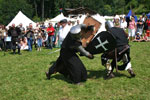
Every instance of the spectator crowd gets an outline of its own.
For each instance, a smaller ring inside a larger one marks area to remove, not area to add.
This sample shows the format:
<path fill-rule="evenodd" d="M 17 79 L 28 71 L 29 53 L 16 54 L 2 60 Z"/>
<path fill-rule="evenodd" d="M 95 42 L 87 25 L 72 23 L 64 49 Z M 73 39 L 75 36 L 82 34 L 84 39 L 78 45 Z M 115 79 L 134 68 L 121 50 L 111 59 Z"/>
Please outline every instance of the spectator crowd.
<path fill-rule="evenodd" d="M 43 46 L 44 47 L 50 49 L 50 51 L 54 47 L 60 48 L 62 43 L 64 39 L 73 25 L 74 24 L 70 21 L 66 21 L 68 20 L 64 19 L 62 20 L 54 25 L 54 27 L 52 23 L 48 23 L 48 26 L 45 26 L 44 23 L 38 23 L 37 22 L 36 27 L 33 28 L 33 26 L 31 22 L 26 28 L 24 26 L 23 28 L 23 23 L 21 23 L 17 26 L 14 24 L 13 24 L 7 28 L 3 25 L 0 25 L 0 51 L 6 51 L 10 50 L 14 51 L 11 53 L 16 54 L 16 49 L 18 49 L 18 54 L 21 54 L 20 50 L 23 50 L 32 51 L 33 46 L 35 47 L 37 51 L 41 51 Z M 131 41 L 141 42 L 142 41 L 150 41 L 150 18 L 149 18 L 143 14 L 144 15 L 140 16 L 138 20 L 136 21 L 134 16 L 127 18 L 123 16 L 118 17 L 120 16 L 115 17 L 113 21 L 112 20 L 112 24 L 117 24 L 122 28 L 128 32 L 128 40 Z M 76 23 L 79 24 L 79 22 Z"/>
<path fill-rule="evenodd" d="M 142 14 L 137 21 L 136 18 L 134 15 L 129 17 L 124 17 L 122 16 L 118 17 L 120 16 L 116 16 L 112 22 L 113 25 L 113 23 L 115 24 L 117 23 L 122 28 L 128 32 L 128 40 L 131 41 L 137 42 L 146 41 L 150 41 L 150 18 L 146 16 L 144 15 L 146 14 Z"/>
<path fill-rule="evenodd" d="M 54 47 L 60 48 L 61 45 L 64 39 L 72 26 L 72 25 L 71 21 L 66 21 L 68 20 L 64 19 L 57 23 L 53 26 L 52 23 L 48 23 L 48 24 L 47 28 L 44 24 L 45 23 L 38 23 L 37 22 L 36 27 L 33 28 L 33 26 L 31 22 L 26 28 L 24 26 L 23 28 L 23 23 L 20 23 L 17 27 L 14 23 L 7 29 L 4 25 L 0 25 L 0 51 L 6 51 L 10 50 L 14 51 L 11 53 L 16 54 L 16 49 L 18 50 L 17 54 L 21 54 L 20 50 L 23 50 L 32 51 L 33 46 L 35 47 L 37 51 L 41 51 L 42 49 L 42 47 L 44 47 L 51 50 Z"/>

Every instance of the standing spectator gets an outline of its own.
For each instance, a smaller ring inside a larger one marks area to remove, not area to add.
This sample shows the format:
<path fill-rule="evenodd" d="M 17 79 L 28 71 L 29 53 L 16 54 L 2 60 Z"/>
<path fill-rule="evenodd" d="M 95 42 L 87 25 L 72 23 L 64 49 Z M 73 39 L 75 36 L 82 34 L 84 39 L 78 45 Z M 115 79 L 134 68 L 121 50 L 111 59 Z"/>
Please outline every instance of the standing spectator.
<path fill-rule="evenodd" d="M 11 36 L 8 36 L 8 31 L 6 27 L 4 28 L 5 30 L 5 36 L 4 40 L 5 44 L 4 42 L 5 46 L 4 44 L 5 48 L 5 51 L 8 51 L 8 49 L 11 49 Z M 12 26 L 9 26 L 9 30 L 11 27 Z"/>
<path fill-rule="evenodd" d="M 113 21 L 114 25 L 115 26 L 119 26 L 120 28 L 120 20 L 119 16 L 116 16 L 114 19 L 114 23 Z"/>
<path fill-rule="evenodd" d="M 57 37 L 58 35 L 58 34 L 60 27 L 60 23 L 56 23 L 55 26 L 55 42 L 54 40 L 55 47 L 61 48 L 60 47 L 60 43 Z"/>
<path fill-rule="evenodd" d="M 148 30 L 150 30 L 150 18 L 148 18 L 146 22 L 148 27 Z"/>
<path fill-rule="evenodd" d="M 68 21 L 68 24 L 67 24 L 69 28 L 69 30 L 70 30 L 72 26 L 73 26 L 71 21 Z"/>
<path fill-rule="evenodd" d="M 60 47 L 62 43 L 65 38 L 70 30 L 68 26 L 67 25 L 67 21 L 68 20 L 64 19 L 60 21 L 60 24 L 61 26 L 59 30 L 57 38 L 59 38 L 56 40 L 59 40 L 60 44 Z M 57 42 L 58 41 L 56 41 L 56 42 Z"/>
<path fill-rule="evenodd" d="M 145 13 L 143 13 L 142 16 L 142 21 L 145 22 Z"/>
<path fill-rule="evenodd" d="M 131 17 L 131 21 L 130 19 L 128 29 L 129 41 L 135 40 L 134 39 L 135 35 L 136 25 L 134 18 L 135 17 Z"/>
<path fill-rule="evenodd" d="M 144 23 L 142 19 L 142 16 L 140 16 L 139 20 L 137 22 L 137 33 L 138 31 L 140 36 L 141 35 L 143 34 L 143 25 Z"/>
<path fill-rule="evenodd" d="M 21 32 L 20 28 L 16 27 L 15 28 L 15 24 L 12 24 L 12 26 L 8 31 L 8 36 L 11 36 L 12 39 L 11 40 L 12 44 L 13 54 L 17 53 L 16 52 L 16 45 L 18 49 L 18 54 L 21 54 L 20 51 L 21 46 L 20 45 Z"/>
<path fill-rule="evenodd" d="M 143 31 L 145 35 L 147 28 L 148 30 L 147 20 L 148 20 L 147 16 L 145 16 L 144 25 L 144 31 Z"/>
<path fill-rule="evenodd" d="M 18 27 L 20 28 L 22 36 L 23 34 L 24 36 L 25 30 L 25 28 L 24 28 L 22 23 L 20 23 Z"/>
<path fill-rule="evenodd" d="M 32 27 L 32 23 L 31 25 L 30 23 L 26 33 L 28 45 L 29 47 L 29 51 L 32 51 L 32 47 L 34 35 L 34 31 Z"/>
<path fill-rule="evenodd" d="M 37 46 L 37 51 L 41 51 L 42 43 L 42 29 L 39 29 L 39 31 L 37 35 L 37 42 L 38 48 Z"/>
<path fill-rule="evenodd" d="M 48 37 L 48 48 L 51 49 L 53 48 L 53 38 L 55 30 L 53 26 L 52 27 L 52 23 L 49 23 L 49 25 L 47 29 Z"/>
<path fill-rule="evenodd" d="M 123 18 L 122 19 L 120 23 L 120 27 L 124 29 L 125 31 L 127 27 L 127 21 L 126 23 L 125 17 Z"/>
<path fill-rule="evenodd" d="M 39 23 L 36 23 L 36 25 L 35 30 L 39 30 L 40 26 L 39 27 Z"/>
<path fill-rule="evenodd" d="M 38 28 L 36 25 L 36 28 L 34 30 L 34 38 L 33 42 L 36 49 L 37 49 L 37 36 L 39 32 L 39 29 L 42 29 L 40 28 Z"/>
<path fill-rule="evenodd" d="M 0 25 L 0 52 L 3 48 L 4 49 L 5 44 L 4 39 L 4 38 L 6 34 L 5 31 L 6 33 L 4 25 Z"/>
<path fill-rule="evenodd" d="M 42 30 L 42 44 L 45 48 L 47 45 L 48 35 L 46 31 L 44 30 Z"/>
<path fill-rule="evenodd" d="M 40 26 L 40 28 L 45 29 L 46 29 L 45 24 L 44 26 L 44 22 L 42 22 Z"/>

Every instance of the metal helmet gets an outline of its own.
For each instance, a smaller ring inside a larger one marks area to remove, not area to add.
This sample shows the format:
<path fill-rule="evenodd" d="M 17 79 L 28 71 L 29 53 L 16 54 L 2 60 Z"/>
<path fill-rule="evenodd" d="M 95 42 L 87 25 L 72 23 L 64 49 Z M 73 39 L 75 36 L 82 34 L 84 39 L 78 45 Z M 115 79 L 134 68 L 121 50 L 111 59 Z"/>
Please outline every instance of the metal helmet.
<path fill-rule="evenodd" d="M 109 20 L 105 22 L 105 27 L 107 31 L 111 28 L 114 27 L 113 22 L 112 22 Z"/>
<path fill-rule="evenodd" d="M 80 25 L 75 25 L 77 26 L 73 26 L 70 30 L 70 33 L 73 34 L 79 34 L 81 30 L 81 29 Z"/>
<path fill-rule="evenodd" d="M 77 40 L 81 38 L 81 33 L 80 35 L 81 29 L 80 25 L 75 25 L 77 26 L 73 26 L 70 30 L 71 37 L 75 40 Z"/>

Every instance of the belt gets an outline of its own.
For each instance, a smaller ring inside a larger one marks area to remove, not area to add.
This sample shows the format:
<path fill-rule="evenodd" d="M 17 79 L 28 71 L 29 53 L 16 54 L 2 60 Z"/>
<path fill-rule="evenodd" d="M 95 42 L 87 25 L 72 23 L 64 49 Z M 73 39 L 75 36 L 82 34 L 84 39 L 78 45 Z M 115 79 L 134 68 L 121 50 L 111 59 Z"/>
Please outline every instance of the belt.
<path fill-rule="evenodd" d="M 126 51 L 126 50 L 130 48 L 130 46 L 129 45 L 125 45 L 123 50 L 119 52 L 119 56 L 120 55 Z"/>

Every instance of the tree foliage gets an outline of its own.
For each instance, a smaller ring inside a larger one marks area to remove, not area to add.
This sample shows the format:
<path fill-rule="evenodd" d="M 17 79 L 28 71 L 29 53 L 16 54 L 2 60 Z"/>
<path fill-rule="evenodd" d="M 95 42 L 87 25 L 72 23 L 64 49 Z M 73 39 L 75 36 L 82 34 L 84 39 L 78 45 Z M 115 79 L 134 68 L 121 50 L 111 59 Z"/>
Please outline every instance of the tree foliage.
<path fill-rule="evenodd" d="M 9 23 L 18 12 L 19 11 L 21 10 L 24 14 L 25 13 L 28 17 L 32 18 L 33 14 L 32 16 L 33 9 L 32 11 L 32 6 L 25 1 L 27 0 L 1 0 L 0 7 L 1 11 L 0 9 L 0 23 L 4 24 L 8 24 L 8 21 Z"/>
<path fill-rule="evenodd" d="M 0 0 L 0 23 L 7 25 L 13 18 L 20 10 L 30 18 L 35 19 L 41 20 L 45 18 L 51 18 L 59 14 L 60 12 L 60 8 L 64 9 L 63 10 L 62 9 L 63 13 L 65 8 L 70 8 L 87 7 L 95 11 L 101 15 L 110 15 L 123 14 L 127 14 L 130 9 L 131 9 L 137 14 L 148 13 L 150 10 L 150 5 L 149 7 L 150 1 L 150 0 Z"/>

